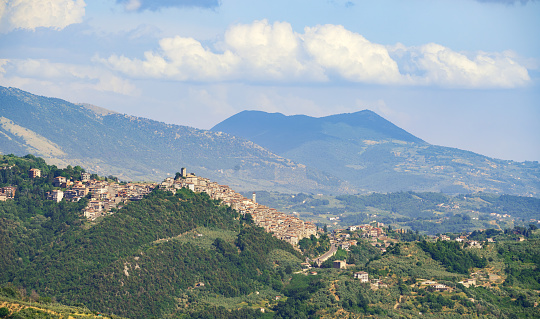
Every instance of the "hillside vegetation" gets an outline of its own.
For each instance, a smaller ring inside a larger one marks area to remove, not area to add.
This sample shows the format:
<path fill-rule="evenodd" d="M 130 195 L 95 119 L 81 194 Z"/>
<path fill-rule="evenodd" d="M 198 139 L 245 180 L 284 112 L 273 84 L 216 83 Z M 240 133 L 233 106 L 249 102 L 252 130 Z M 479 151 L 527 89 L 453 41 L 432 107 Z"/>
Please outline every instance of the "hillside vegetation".
<path fill-rule="evenodd" d="M 131 202 L 112 214 L 92 221 L 85 219 L 81 212 L 87 201 L 85 197 L 78 202 L 52 201 L 44 199 L 53 178 L 60 175 L 76 180 L 83 168 L 69 166 L 63 169 L 47 165 L 44 160 L 30 155 L 22 157 L 0 156 L 0 187 L 13 186 L 17 189 L 14 197 L 0 203 L 0 318 L 91 318 L 95 316 L 140 318 L 393 318 L 422 316 L 428 318 L 538 318 L 540 297 L 540 230 L 534 225 L 503 230 L 489 229 L 468 234 L 468 238 L 483 241 L 480 248 L 471 248 L 453 241 L 441 242 L 423 234 L 401 233 L 386 227 L 388 248 L 382 241 L 364 238 L 359 231 L 341 231 L 357 242 L 347 250 L 341 249 L 320 268 L 308 268 L 301 252 L 253 224 L 249 215 L 243 216 L 205 194 L 182 189 L 175 194 L 157 189 L 140 200 Z M 328 233 L 302 240 L 299 247 L 307 256 L 315 257 L 329 247 L 333 234 Z M 362 283 L 353 276 L 358 271 L 368 272 L 370 282 Z M 42 178 L 28 178 L 28 168 L 41 168 Z M 331 268 L 334 259 L 347 260 L 345 269 Z M 310 195 L 298 195 L 298 203 L 304 204 L 313 199 Z M 460 281 L 473 278 L 476 284 L 467 288 Z M 506 197 L 499 201 L 501 207 L 511 206 Z M 447 287 L 442 291 L 437 290 L 432 282 Z"/>
<path fill-rule="evenodd" d="M 32 157 L 18 158 L 8 156 L 1 159 L 12 167 L 1 172 L 7 177 L 2 181 L 18 187 L 15 199 L 0 203 L 0 244 L 1 266 L 0 281 L 35 290 L 39 295 L 52 296 L 68 304 L 83 304 L 89 308 L 136 318 L 147 318 L 151 315 L 160 316 L 175 311 L 180 297 L 201 283 L 200 289 L 226 297 L 236 297 L 252 293 L 257 289 L 283 286 L 282 275 L 285 261 L 290 259 L 295 269 L 300 264 L 299 253 L 290 246 L 241 218 L 237 212 L 216 202 L 203 193 L 199 194 L 183 189 L 175 195 L 157 189 L 142 200 L 130 203 L 112 215 L 94 223 L 82 218 L 81 211 L 85 204 L 84 200 L 73 203 L 47 201 L 44 196 L 50 176 L 68 172 L 44 164 L 43 160 Z M 208 233 L 215 238 L 210 246 L 197 244 L 193 231 L 200 229 L 203 237 Z M 36 165 L 42 168 L 44 178 L 28 179 L 27 169 Z"/>

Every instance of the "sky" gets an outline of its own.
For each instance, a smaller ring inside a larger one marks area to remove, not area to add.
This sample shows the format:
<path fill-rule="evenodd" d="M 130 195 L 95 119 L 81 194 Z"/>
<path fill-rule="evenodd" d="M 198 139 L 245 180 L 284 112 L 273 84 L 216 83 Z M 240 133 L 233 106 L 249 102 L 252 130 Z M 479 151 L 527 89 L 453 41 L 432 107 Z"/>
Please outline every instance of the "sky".
<path fill-rule="evenodd" d="M 21 88 L 34 94 L 60 98 L 76 103 L 88 103 L 122 113 L 149 118 L 168 123 L 207 129 L 243 110 L 258 110 L 289 115 L 302 114 L 318 117 L 369 109 L 429 143 L 462 149 L 505 160 L 540 161 L 540 0 L 286 0 L 0 0 L 0 86 Z"/>

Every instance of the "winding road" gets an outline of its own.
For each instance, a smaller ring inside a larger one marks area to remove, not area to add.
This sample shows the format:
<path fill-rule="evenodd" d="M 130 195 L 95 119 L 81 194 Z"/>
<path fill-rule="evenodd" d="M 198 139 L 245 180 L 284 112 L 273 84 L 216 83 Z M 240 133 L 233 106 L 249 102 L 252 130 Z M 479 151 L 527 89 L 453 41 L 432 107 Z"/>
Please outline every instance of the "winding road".
<path fill-rule="evenodd" d="M 312 261 L 315 261 L 318 267 L 325 261 L 332 256 L 337 252 L 337 247 L 335 244 L 331 244 L 331 246 L 330 250 L 325 253 Z"/>

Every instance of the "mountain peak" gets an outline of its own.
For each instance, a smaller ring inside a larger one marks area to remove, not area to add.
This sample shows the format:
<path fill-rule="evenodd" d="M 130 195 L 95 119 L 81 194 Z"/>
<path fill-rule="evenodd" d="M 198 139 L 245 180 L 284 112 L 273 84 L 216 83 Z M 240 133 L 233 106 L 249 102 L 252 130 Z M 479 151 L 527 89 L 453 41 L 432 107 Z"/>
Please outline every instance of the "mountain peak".
<path fill-rule="evenodd" d="M 221 131 L 246 138 L 279 153 L 284 152 L 310 142 L 318 140 L 341 139 L 362 141 L 363 140 L 397 140 L 425 144 L 423 140 L 407 132 L 370 110 L 363 110 L 357 112 L 332 115 L 318 118 L 304 115 L 293 115 L 289 116 L 279 113 L 269 113 L 261 111 L 243 111 L 234 115 L 213 127 L 212 131 Z"/>

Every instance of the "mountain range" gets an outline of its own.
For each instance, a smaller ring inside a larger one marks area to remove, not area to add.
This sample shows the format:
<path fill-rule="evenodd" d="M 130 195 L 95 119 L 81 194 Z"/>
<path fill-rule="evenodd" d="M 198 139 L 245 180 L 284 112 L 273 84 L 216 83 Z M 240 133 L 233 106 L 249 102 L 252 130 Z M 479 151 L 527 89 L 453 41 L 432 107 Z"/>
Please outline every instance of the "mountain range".
<path fill-rule="evenodd" d="M 409 190 L 443 192 L 452 194 L 478 192 L 505 193 L 509 194 L 538 196 L 540 188 L 540 166 L 537 161 L 520 163 L 492 158 L 467 151 L 430 144 L 400 128 L 371 111 L 365 110 L 356 113 L 335 115 L 317 118 L 302 115 L 288 116 L 277 113 L 272 114 L 258 111 L 243 111 L 227 119 L 213 127 L 212 131 L 221 131 L 250 140 L 281 156 L 317 169 L 348 182 L 360 192 L 391 192 Z"/>
<path fill-rule="evenodd" d="M 223 133 L 197 129 L 185 126 L 167 124 L 144 118 L 121 114 L 86 104 L 74 104 L 63 100 L 34 95 L 15 88 L 0 87 L 0 153 L 20 155 L 32 154 L 44 158 L 48 163 L 63 167 L 67 165 L 80 165 L 89 171 L 104 175 L 114 175 L 122 180 L 149 181 L 160 181 L 165 177 L 185 167 L 190 171 L 240 190 L 269 189 L 284 191 L 338 192 L 347 191 L 347 185 L 336 178 L 279 156 L 247 140 Z"/>
<path fill-rule="evenodd" d="M 301 115 L 291 116 L 254 111 L 244 111 L 229 118 L 208 130 L 164 123 L 144 118 L 121 114 L 88 104 L 75 104 L 59 99 L 34 95 L 16 88 L 0 87 L 0 153 L 20 155 L 32 154 L 44 158 L 48 163 L 63 167 L 67 165 L 80 165 L 89 171 L 104 175 L 114 175 L 123 180 L 159 181 L 184 167 L 200 176 L 204 176 L 239 191 L 270 190 L 288 193 L 297 192 L 336 194 L 352 193 L 410 191 L 432 191 L 452 194 L 478 192 L 486 192 L 530 196 L 538 196 L 540 192 L 540 165 L 536 162 L 518 162 L 494 159 L 467 151 L 430 144 L 400 128 L 371 111 L 366 110 L 350 114 L 341 114 L 318 118 Z"/>

